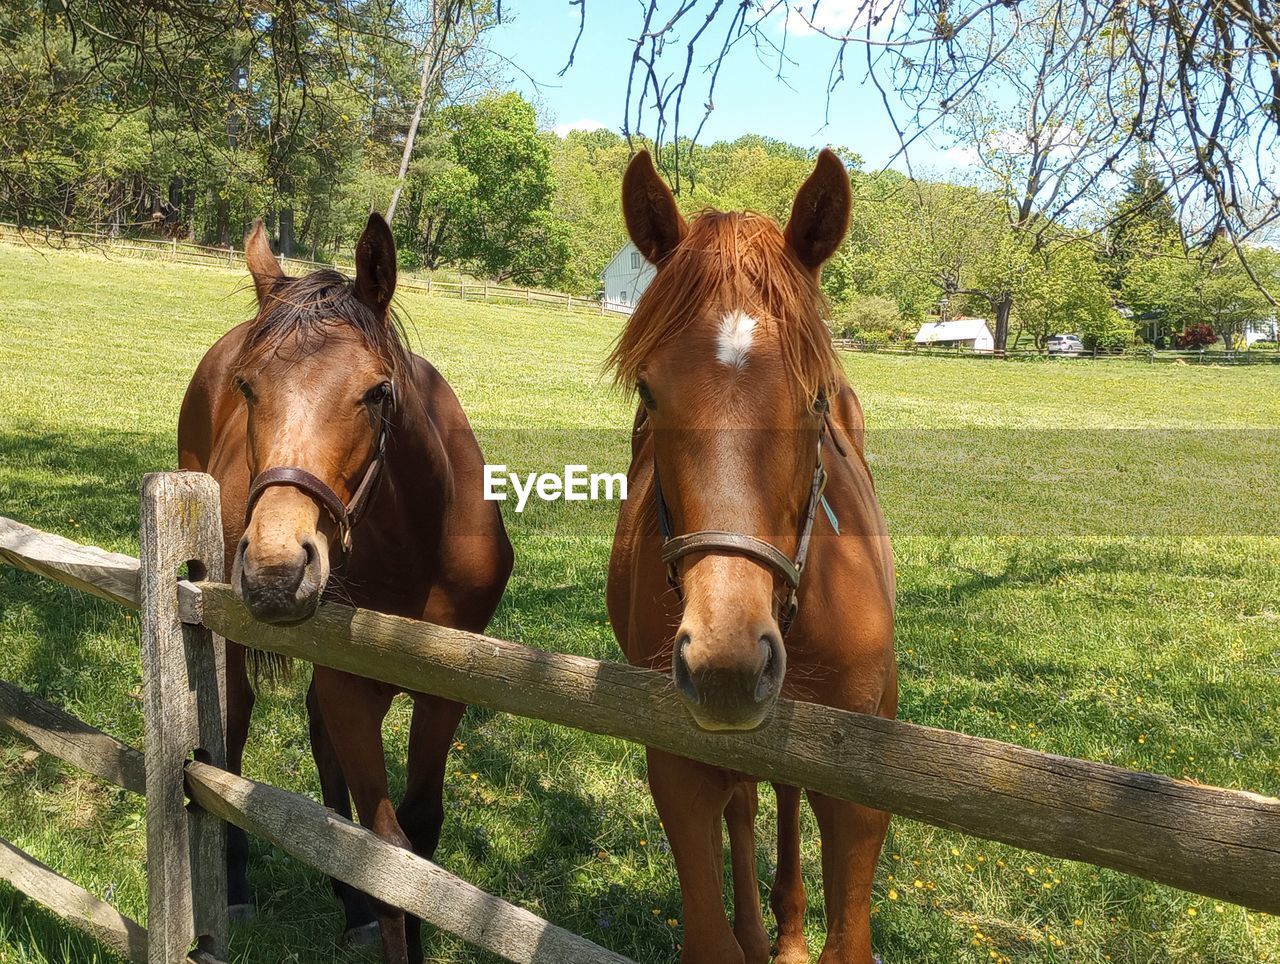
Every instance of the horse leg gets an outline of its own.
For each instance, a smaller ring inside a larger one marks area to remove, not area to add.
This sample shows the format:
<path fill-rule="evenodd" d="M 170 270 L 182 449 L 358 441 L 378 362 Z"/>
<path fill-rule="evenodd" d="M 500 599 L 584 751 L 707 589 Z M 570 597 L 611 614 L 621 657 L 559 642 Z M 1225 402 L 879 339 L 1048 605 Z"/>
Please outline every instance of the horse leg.
<path fill-rule="evenodd" d="M 416 854 L 426 859 L 433 859 L 439 841 L 444 817 L 443 804 L 443 786 L 447 758 L 457 726 L 465 709 L 464 704 L 419 694 L 415 699 L 409 739 L 406 793 L 396 815 Z M 421 920 L 411 915 L 406 915 L 406 937 L 410 961 L 417 964 L 423 960 L 421 940 Z"/>
<path fill-rule="evenodd" d="M 818 964 L 872 964 L 870 921 L 871 888 L 878 859 L 887 832 L 889 813 L 808 791 L 809 800 L 818 820 L 822 841 L 823 885 L 828 934 Z"/>
<path fill-rule="evenodd" d="M 778 827 L 777 832 L 777 866 L 770 902 L 777 924 L 777 951 L 776 964 L 808 964 L 809 955 L 804 933 L 804 921 L 807 904 L 800 859 L 800 814 L 801 792 L 799 788 L 785 785 L 773 784 L 777 800 Z"/>
<path fill-rule="evenodd" d="M 227 640 L 225 647 L 226 656 L 225 681 L 227 703 L 226 762 L 228 771 L 238 775 L 242 774 L 243 758 L 255 697 L 247 672 L 245 647 Z M 227 834 L 228 915 L 233 922 L 243 922 L 253 918 L 254 906 L 247 878 L 248 840 L 245 830 L 228 824 Z"/>
<path fill-rule="evenodd" d="M 350 795 L 337 755 L 331 742 L 318 705 L 314 678 L 306 695 L 311 748 L 319 778 L 324 805 L 349 821 L 352 816 Z M 336 879 L 331 879 L 332 889 L 344 906 L 344 922 L 343 942 L 347 944 L 366 944 L 378 938 L 377 924 L 369 897 L 350 885 Z"/>
<path fill-rule="evenodd" d="M 758 800 L 756 783 L 742 781 L 734 787 L 725 810 L 725 821 L 728 829 L 732 871 L 734 911 L 733 932 L 743 952 L 746 964 L 768 964 L 771 954 L 771 946 L 763 920 L 756 864 L 755 827 Z"/>
<path fill-rule="evenodd" d="M 410 843 L 398 823 L 390 800 L 381 727 L 395 691 L 378 682 L 318 666 L 313 675 L 317 704 L 332 746 L 354 800 L 360 823 L 391 844 L 410 850 Z M 403 911 L 374 900 L 374 909 L 381 931 L 384 959 L 388 964 L 409 964 Z"/>
<path fill-rule="evenodd" d="M 652 749 L 647 750 L 649 785 L 676 862 L 681 891 L 685 928 L 681 964 L 744 964 L 744 954 L 727 920 L 723 899 L 723 860 L 722 819 L 735 785 L 726 771 Z"/>

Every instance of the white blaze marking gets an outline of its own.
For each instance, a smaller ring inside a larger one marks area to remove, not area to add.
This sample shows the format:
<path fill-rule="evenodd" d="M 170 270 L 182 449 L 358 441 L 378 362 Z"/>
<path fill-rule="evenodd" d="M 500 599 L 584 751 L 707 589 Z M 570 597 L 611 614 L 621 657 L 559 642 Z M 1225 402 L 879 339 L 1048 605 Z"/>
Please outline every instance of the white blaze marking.
<path fill-rule="evenodd" d="M 720 321 L 716 351 L 717 359 L 723 364 L 740 369 L 745 367 L 748 354 L 752 346 L 754 333 L 757 323 L 755 319 L 740 310 L 736 310 L 725 315 Z"/>

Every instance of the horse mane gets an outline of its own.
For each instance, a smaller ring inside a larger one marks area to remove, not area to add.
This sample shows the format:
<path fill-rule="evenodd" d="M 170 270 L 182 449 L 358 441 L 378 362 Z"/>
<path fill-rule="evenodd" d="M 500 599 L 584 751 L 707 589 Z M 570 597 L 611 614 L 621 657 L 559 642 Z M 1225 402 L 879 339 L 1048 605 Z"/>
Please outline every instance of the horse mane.
<path fill-rule="evenodd" d="M 408 354 L 403 324 L 394 310 L 389 310 L 388 318 L 382 319 L 356 295 L 354 282 L 333 269 L 320 269 L 302 277 L 283 277 L 271 287 L 244 341 L 235 368 L 245 369 L 277 353 L 291 337 L 296 338 L 295 350 L 305 351 L 335 327 L 349 327 L 359 334 L 366 346 L 384 362 L 393 376 L 407 364 Z"/>
<path fill-rule="evenodd" d="M 721 212 L 710 210 L 699 213 L 690 223 L 687 236 L 665 260 L 641 298 L 607 360 L 605 368 L 612 370 L 616 384 L 634 389 L 646 359 L 662 345 L 683 332 L 711 308 L 724 312 L 738 310 L 775 323 L 784 363 L 799 388 L 811 399 L 821 392 L 833 394 L 843 377 L 826 324 L 827 302 L 813 275 L 799 263 L 773 219 L 753 212 Z"/>

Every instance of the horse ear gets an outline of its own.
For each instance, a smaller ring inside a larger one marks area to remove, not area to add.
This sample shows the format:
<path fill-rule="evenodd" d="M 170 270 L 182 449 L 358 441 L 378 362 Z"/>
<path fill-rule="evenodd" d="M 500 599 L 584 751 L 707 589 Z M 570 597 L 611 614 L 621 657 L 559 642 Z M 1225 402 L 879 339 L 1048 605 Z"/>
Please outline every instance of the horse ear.
<path fill-rule="evenodd" d="M 647 150 L 641 150 L 631 160 L 625 173 L 622 188 L 623 211 L 629 235 L 643 256 L 651 263 L 657 265 L 672 252 L 686 234 L 687 226 L 677 207 L 673 194 L 659 175 Z"/>
<path fill-rule="evenodd" d="M 256 219 L 244 243 L 246 264 L 254 282 L 260 308 L 265 306 L 267 298 L 275 284 L 286 276 L 272 251 L 261 219 Z"/>
<path fill-rule="evenodd" d="M 785 239 L 803 265 L 816 273 L 825 261 L 836 251 L 848 230 L 852 200 L 849 174 L 836 154 L 829 149 L 822 149 L 813 172 L 798 191 L 785 232 Z"/>
<path fill-rule="evenodd" d="M 386 315 L 395 290 L 397 269 L 395 243 L 389 226 L 380 214 L 375 212 L 370 214 L 365 228 L 356 246 L 356 264 L 355 295 L 382 318 Z"/>

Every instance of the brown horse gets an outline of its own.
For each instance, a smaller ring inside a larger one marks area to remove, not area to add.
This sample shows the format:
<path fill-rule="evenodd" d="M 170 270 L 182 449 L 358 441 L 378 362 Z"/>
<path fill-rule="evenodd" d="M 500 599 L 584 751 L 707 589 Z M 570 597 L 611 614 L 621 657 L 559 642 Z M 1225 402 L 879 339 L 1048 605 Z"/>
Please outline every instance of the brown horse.
<path fill-rule="evenodd" d="M 608 601 L 612 624 L 628 661 L 670 673 L 695 723 L 708 730 L 749 730 L 761 724 L 780 695 L 888 717 L 896 713 L 897 683 L 893 651 L 894 567 L 886 530 L 862 447 L 863 419 L 860 406 L 837 362 L 826 328 L 818 273 L 846 233 L 852 199 L 847 172 L 834 154 L 825 150 L 797 197 L 786 229 L 757 214 L 705 212 L 687 224 L 645 152 L 633 158 L 623 182 L 623 204 L 629 236 L 658 270 L 610 357 L 617 379 L 640 394 L 626 502 L 618 521 L 609 573 Z M 674 854 L 684 903 L 684 964 L 763 964 L 772 953 L 761 912 L 755 858 L 756 779 L 651 749 L 648 753 L 650 786 Z M 884 812 L 808 792 L 821 831 L 823 882 L 828 928 L 821 964 L 870 964 L 870 887 L 889 818 Z M 778 786 L 778 863 L 771 901 L 777 925 L 778 962 L 808 962 L 803 926 L 806 903 L 799 861 L 799 788 Z M 730 927 L 723 904 L 722 818 L 729 828 L 735 923 Z"/>
<path fill-rule="evenodd" d="M 327 591 L 354 605 L 476 632 L 484 630 L 503 592 L 512 567 L 512 551 L 495 503 L 482 501 L 483 455 L 458 400 L 436 368 L 407 350 L 390 306 L 397 276 L 394 243 L 386 223 L 375 213 L 357 243 L 355 282 L 327 269 L 297 279 L 285 276 L 258 223 L 246 241 L 246 259 L 258 294 L 258 315 L 221 338 L 203 358 L 186 393 L 179 420 L 180 465 L 211 474 L 220 482 L 227 566 L 236 590 L 258 620 L 291 625 L 310 618 Z M 398 688 L 316 665 L 307 698 L 311 741 L 325 804 L 349 818 L 352 797 L 361 823 L 389 841 L 429 858 L 438 844 L 443 817 L 442 791 L 446 757 L 464 706 L 424 694 L 413 695 L 406 792 L 398 810 L 390 803 L 381 725 Z M 376 915 L 387 962 L 422 961 L 420 922 L 335 883 L 345 907 L 348 937 L 368 936 Z M 245 649 L 227 642 L 228 766 L 239 773 L 254 699 Z M 230 902 L 248 910 L 247 838 L 236 832 L 229 844 Z"/>

